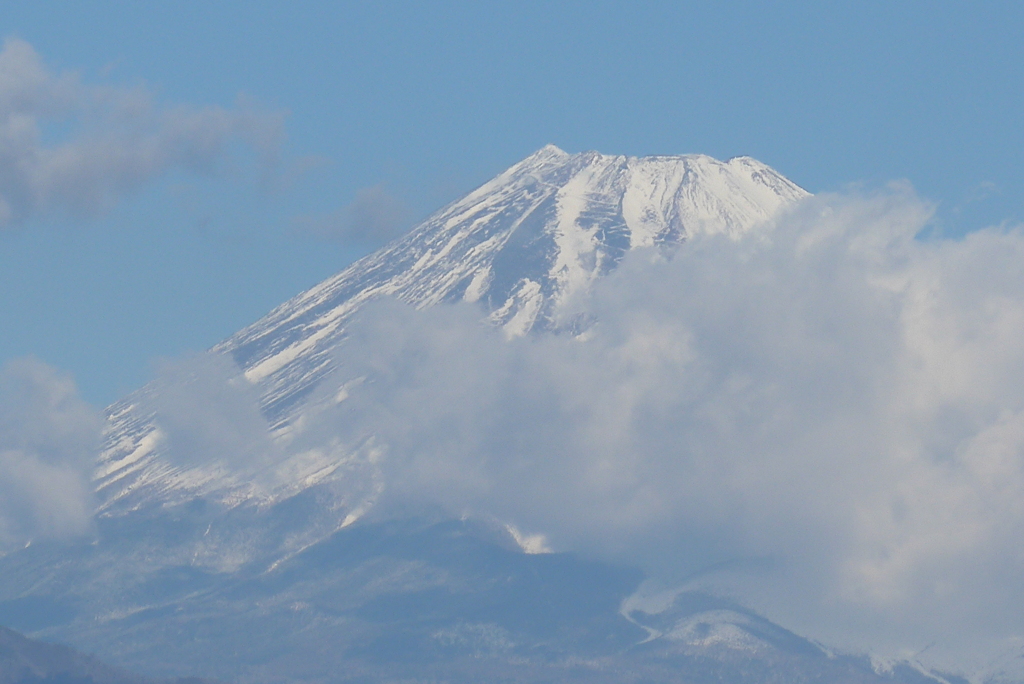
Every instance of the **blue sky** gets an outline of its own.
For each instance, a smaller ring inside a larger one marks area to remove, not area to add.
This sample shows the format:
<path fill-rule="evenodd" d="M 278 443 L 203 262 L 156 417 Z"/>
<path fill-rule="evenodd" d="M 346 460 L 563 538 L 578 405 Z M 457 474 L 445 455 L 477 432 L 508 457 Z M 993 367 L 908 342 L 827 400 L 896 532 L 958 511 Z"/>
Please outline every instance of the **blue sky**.
<path fill-rule="evenodd" d="M 89 93 L 143 91 L 160 113 L 146 125 L 163 126 L 181 108 L 220 107 L 232 116 L 249 113 L 280 125 L 275 162 L 238 127 L 225 134 L 224 150 L 195 165 L 178 156 L 119 186 L 99 208 L 42 200 L 0 230 L 0 361 L 31 354 L 74 375 L 88 401 L 104 405 L 151 378 L 154 360 L 208 347 L 372 248 L 372 241 L 325 237 L 300 227 L 338 213 L 375 187 L 407 224 L 461 195 L 547 142 L 573 152 L 589 149 L 634 155 L 703 152 L 722 158 L 743 154 L 759 158 L 813 192 L 906 179 L 938 208 L 935 223 L 947 235 L 1024 218 L 1024 165 L 1021 161 L 1024 7 L 1014 3 L 882 2 L 668 3 L 229 3 L 22 2 L 3 10 L 0 36 L 26 41 L 53 75 L 74 71 Z M 43 148 L 114 131 L 114 118 L 40 115 Z"/>

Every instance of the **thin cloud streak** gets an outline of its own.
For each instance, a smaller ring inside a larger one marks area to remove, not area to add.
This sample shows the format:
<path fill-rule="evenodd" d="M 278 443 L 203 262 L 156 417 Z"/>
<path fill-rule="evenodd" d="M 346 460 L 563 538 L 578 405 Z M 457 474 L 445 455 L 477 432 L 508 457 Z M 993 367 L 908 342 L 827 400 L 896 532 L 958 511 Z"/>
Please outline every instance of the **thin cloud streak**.
<path fill-rule="evenodd" d="M 237 142 L 255 149 L 266 172 L 277 164 L 278 150 L 283 137 L 283 117 L 244 106 L 231 110 L 218 107 L 159 106 L 146 89 L 84 84 L 76 74 L 51 72 L 28 42 L 7 38 L 0 54 L 0 230 L 42 216 L 66 214 L 75 217 L 95 217 L 111 209 L 118 201 L 173 170 L 204 174 L 215 173 Z M 56 142 L 49 142 L 48 137 L 59 128 L 69 131 Z"/>
<path fill-rule="evenodd" d="M 399 236 L 409 228 L 409 211 L 403 202 L 388 191 L 383 183 L 357 190 L 353 202 L 330 214 L 319 216 L 302 216 L 294 218 L 293 225 L 297 232 L 317 238 L 360 245 L 379 246 Z"/>

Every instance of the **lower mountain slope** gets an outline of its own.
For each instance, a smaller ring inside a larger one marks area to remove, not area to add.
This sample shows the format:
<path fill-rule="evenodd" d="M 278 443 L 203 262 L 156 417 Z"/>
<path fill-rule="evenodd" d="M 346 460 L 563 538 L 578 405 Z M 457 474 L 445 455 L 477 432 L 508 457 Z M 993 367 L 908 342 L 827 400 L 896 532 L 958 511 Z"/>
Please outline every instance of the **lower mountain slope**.
<path fill-rule="evenodd" d="M 198 570 L 183 559 L 177 564 L 152 561 L 149 551 L 173 547 L 210 517 L 210 511 L 193 507 L 138 523 L 143 529 L 102 523 L 102 542 L 63 550 L 64 563 L 52 563 L 53 550 L 39 545 L 35 552 L 0 559 L 0 573 L 6 578 L 0 608 L 0 619 L 50 639 L 67 640 L 121 666 L 159 678 L 207 676 L 234 682 L 480 682 L 732 682 L 747 684 L 782 682 L 916 683 L 944 681 L 905 666 L 879 674 L 866 658 L 838 656 L 734 604 L 699 593 L 683 594 L 658 614 L 622 608 L 643 577 L 639 572 L 564 554 L 525 554 L 505 529 L 478 523 L 427 518 L 356 523 L 270 568 L 258 561 L 227 574 Z M 147 534 L 146 544 L 133 543 L 139 533 Z"/>
<path fill-rule="evenodd" d="M 104 664 L 92 657 L 84 655 L 66 646 L 32 640 L 10 629 L 0 627 L 0 684 L 171 684 L 145 678 Z M 174 684 L 203 684 L 203 680 L 193 679 L 189 680 L 176 680 Z"/>

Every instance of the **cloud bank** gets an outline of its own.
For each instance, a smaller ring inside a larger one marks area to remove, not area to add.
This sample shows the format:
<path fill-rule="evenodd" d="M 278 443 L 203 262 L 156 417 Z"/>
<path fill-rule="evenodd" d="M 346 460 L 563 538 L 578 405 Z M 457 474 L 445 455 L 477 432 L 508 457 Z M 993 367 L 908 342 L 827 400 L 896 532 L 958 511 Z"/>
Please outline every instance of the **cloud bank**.
<path fill-rule="evenodd" d="M 0 230 L 41 215 L 62 214 L 86 218 L 106 212 L 120 199 L 174 169 L 194 173 L 212 173 L 226 157 L 231 146 L 240 142 L 254 148 L 266 163 L 272 163 L 283 132 L 282 117 L 239 108 L 232 110 L 216 107 L 160 107 L 146 89 L 84 84 L 75 73 L 54 73 L 47 68 L 30 44 L 20 39 L 7 39 L 0 54 Z M 55 131 L 65 131 L 54 143 Z"/>
<path fill-rule="evenodd" d="M 171 401 L 204 415 L 195 431 L 187 414 L 175 423 L 176 439 L 207 441 L 196 453 L 240 453 L 240 462 L 269 462 L 311 449 L 349 452 L 364 461 L 347 469 L 341 490 L 374 493 L 371 516 L 401 515 L 424 508 L 502 520 L 527 535 L 543 535 L 547 546 L 643 566 L 656 587 L 709 586 L 736 596 L 790 628 L 834 645 L 904 656 L 928 647 L 937 664 L 970 666 L 965 657 L 1024 643 L 1024 345 L 1024 231 L 990 229 L 958 240 L 918 239 L 932 209 L 906 188 L 894 187 L 873 195 L 816 197 L 776 223 L 734 240 L 720 236 L 695 236 L 669 260 L 653 252 L 635 251 L 587 297 L 566 307 L 567 318 L 586 310 L 596 323 L 580 338 L 550 332 L 507 341 L 475 305 L 443 305 L 420 311 L 386 300 L 366 309 L 338 350 L 336 379 L 322 386 L 286 443 L 269 448 L 239 435 L 258 422 L 253 408 L 210 419 L 220 405 L 256 405 L 236 386 L 230 402 L 208 388 Z M 203 438 L 222 418 L 235 428 Z"/>
<path fill-rule="evenodd" d="M 91 528 L 93 507 L 89 477 L 100 443 L 102 417 L 78 397 L 74 381 L 33 358 L 11 360 L 0 368 L 0 552 L 39 539 L 63 539 L 86 533 Z"/>
<path fill-rule="evenodd" d="M 328 434 L 372 438 L 385 454 L 371 469 L 386 488 L 377 512 L 404 509 L 416 503 L 507 520 L 526 533 L 544 533 L 552 547 L 642 564 L 664 587 L 685 581 L 716 585 L 806 634 L 852 647 L 921 649 L 937 640 L 954 649 L 996 644 L 1024 633 L 1024 412 L 1024 233 L 987 229 L 958 240 L 917 240 L 931 209 L 906 189 L 893 188 L 874 196 L 816 198 L 770 229 L 753 232 L 740 240 L 702 236 L 685 243 L 670 261 L 646 252 L 633 253 L 578 306 L 598 320 L 583 340 L 553 333 L 507 341 L 470 306 L 444 306 L 418 312 L 391 301 L 368 310 L 338 354 L 342 375 L 353 382 L 344 400 L 309 422 L 311 440 Z"/>

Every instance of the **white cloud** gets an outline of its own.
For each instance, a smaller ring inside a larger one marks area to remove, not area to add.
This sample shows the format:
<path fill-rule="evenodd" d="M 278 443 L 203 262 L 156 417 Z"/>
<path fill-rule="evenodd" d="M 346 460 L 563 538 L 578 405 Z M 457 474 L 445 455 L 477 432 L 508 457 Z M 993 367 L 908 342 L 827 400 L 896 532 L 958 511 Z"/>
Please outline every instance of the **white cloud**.
<path fill-rule="evenodd" d="M 816 198 L 777 225 L 734 242 L 720 237 L 695 237 L 667 262 L 650 253 L 635 252 L 582 303 L 599 321 L 584 341 L 551 334 L 507 341 L 470 306 L 444 306 L 418 312 L 390 301 L 368 310 L 338 355 L 343 379 L 361 377 L 344 402 L 308 421 L 307 440 L 340 434 L 353 441 L 372 432 L 388 454 L 372 468 L 387 488 L 378 513 L 419 504 L 493 517 L 547 539 L 551 546 L 640 564 L 667 586 L 695 576 L 735 594 L 804 633 L 851 647 L 920 649 L 937 639 L 950 652 L 1024 634 L 1024 432 L 1024 235 L 1019 231 L 982 230 L 959 241 L 919 241 L 931 209 L 903 187 L 873 196 Z"/>
<path fill-rule="evenodd" d="M 209 352 L 161 362 L 157 378 L 139 397 L 142 413 L 152 413 L 167 441 L 168 453 L 178 466 L 187 468 L 215 464 L 245 475 L 251 475 L 265 465 L 276 453 L 267 422 L 260 411 L 258 394 L 228 356 Z"/>
<path fill-rule="evenodd" d="M 85 533 L 91 528 L 93 505 L 88 475 L 98 451 L 102 421 L 101 416 L 79 398 L 73 380 L 36 360 L 28 358 L 10 361 L 0 368 L 0 551 L 36 539 L 68 538 Z"/>
<path fill-rule="evenodd" d="M 584 300 L 575 303 L 598 321 L 583 340 L 550 332 L 506 341 L 473 304 L 446 305 L 418 311 L 389 300 L 367 308 L 338 351 L 336 383 L 325 383 L 285 445 L 244 439 L 246 430 L 266 431 L 255 414 L 255 400 L 232 390 L 248 409 L 223 412 L 227 433 L 206 413 L 234 403 L 210 391 L 186 393 L 167 404 L 196 412 L 178 419 L 182 434 L 198 435 L 225 460 L 236 451 L 247 464 L 326 447 L 370 454 L 362 467 L 348 467 L 340 496 L 384 488 L 371 515 L 400 515 L 421 507 L 498 520 L 556 550 L 571 550 L 643 566 L 663 588 L 696 582 L 735 594 L 785 625 L 834 645 L 903 654 L 935 643 L 928 656 L 964 658 L 1024 636 L 1024 340 L 1024 232 L 985 229 L 958 241 L 915 239 L 930 217 L 930 207 L 898 186 L 872 196 L 816 197 L 776 224 L 735 241 L 719 236 L 696 236 L 667 260 L 651 252 L 635 251 Z M 208 375 L 236 385 L 237 368 Z"/>
<path fill-rule="evenodd" d="M 267 163 L 272 163 L 283 131 L 281 116 L 261 113 L 243 107 L 232 110 L 216 107 L 160 107 L 146 89 L 84 84 L 74 73 L 54 73 L 48 70 L 30 44 L 20 39 L 7 39 L 0 54 L 0 229 L 41 214 L 64 213 L 76 216 L 94 216 L 111 208 L 117 200 L 172 170 L 210 174 L 226 157 L 230 146 L 239 141 L 254 147 Z M 59 129 L 58 142 L 49 141 Z"/>

